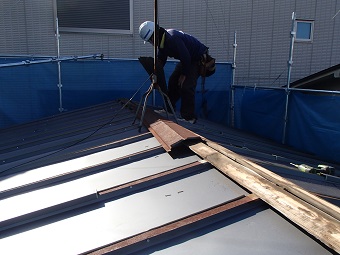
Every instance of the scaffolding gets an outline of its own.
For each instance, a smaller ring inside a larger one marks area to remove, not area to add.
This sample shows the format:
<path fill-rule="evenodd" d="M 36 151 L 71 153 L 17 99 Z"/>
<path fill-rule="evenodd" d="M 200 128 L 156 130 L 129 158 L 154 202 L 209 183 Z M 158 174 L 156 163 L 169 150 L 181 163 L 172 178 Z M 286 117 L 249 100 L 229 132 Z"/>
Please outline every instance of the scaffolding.
<path fill-rule="evenodd" d="M 296 37 L 296 14 L 294 11 L 292 14 L 292 22 L 290 34 L 290 43 L 289 58 L 287 62 L 288 72 L 287 79 L 285 87 L 261 86 L 243 86 L 235 84 L 236 60 L 236 51 L 237 45 L 236 36 L 236 32 L 235 30 L 233 48 L 234 48 L 233 57 L 233 80 L 231 84 L 230 93 L 230 117 L 229 124 L 231 127 L 235 127 L 235 89 L 238 88 L 250 88 L 255 90 L 259 89 L 260 90 L 264 89 L 265 90 L 271 89 L 272 90 L 282 90 L 285 94 L 285 109 L 283 118 L 282 137 L 282 145 L 286 143 L 288 116 L 290 106 L 289 101 L 291 92 L 304 92 L 325 94 L 336 95 L 340 95 L 340 91 L 321 90 L 309 89 L 290 88 L 291 80 L 291 75 L 293 64 L 293 60 L 294 44 Z"/>
<path fill-rule="evenodd" d="M 283 116 L 280 115 L 280 126 L 277 128 L 281 130 L 280 140 L 283 144 L 287 144 L 287 132 L 289 121 L 289 112 L 293 110 L 294 104 L 291 103 L 292 93 L 301 92 L 313 93 L 329 95 L 340 95 L 340 91 L 339 91 L 304 89 L 292 88 L 290 86 L 290 74 L 293 67 L 293 51 L 296 32 L 295 22 L 296 16 L 293 12 L 292 19 L 292 28 L 290 32 L 291 38 L 291 43 L 288 62 L 288 74 L 286 84 L 284 87 L 263 86 L 242 86 L 235 83 L 237 54 L 237 35 L 236 31 L 234 32 L 233 49 L 233 60 L 231 64 L 231 78 L 230 85 L 222 85 L 226 87 L 222 95 L 218 92 L 219 96 L 223 97 L 226 103 L 226 107 L 222 109 L 221 105 L 212 103 L 209 114 L 218 114 L 220 115 L 225 114 L 227 115 L 225 123 L 226 124 L 234 128 L 242 129 L 243 127 L 239 125 L 235 119 L 240 116 L 239 109 L 237 107 L 237 92 L 242 89 L 253 89 L 254 91 L 265 90 L 279 90 L 285 97 L 281 102 L 285 104 L 285 109 L 281 111 Z M 94 54 L 82 56 L 71 56 L 63 57 L 60 53 L 60 48 L 57 51 L 57 56 L 44 56 L 22 55 L 0 55 L 3 58 L 9 58 L 24 59 L 13 63 L 6 63 L 0 64 L 0 69 L 5 68 L 12 67 L 36 65 L 47 63 L 52 63 L 57 64 L 57 68 L 53 67 L 53 75 L 57 74 L 57 85 L 59 93 L 59 112 L 64 112 L 64 107 L 63 96 L 66 92 L 62 90 L 62 78 L 67 78 L 65 73 L 63 77 L 61 67 L 63 62 L 91 59 L 95 59 L 106 60 L 102 54 Z M 56 28 L 56 40 L 59 41 L 58 31 Z M 153 104 L 155 104 L 155 100 L 153 98 Z M 242 102 L 243 104 L 247 104 L 247 102 Z M 211 119 L 211 115 L 207 116 Z M 209 100 L 213 101 L 217 102 L 212 99 Z M 136 82 L 135 78 L 133 82 Z"/>

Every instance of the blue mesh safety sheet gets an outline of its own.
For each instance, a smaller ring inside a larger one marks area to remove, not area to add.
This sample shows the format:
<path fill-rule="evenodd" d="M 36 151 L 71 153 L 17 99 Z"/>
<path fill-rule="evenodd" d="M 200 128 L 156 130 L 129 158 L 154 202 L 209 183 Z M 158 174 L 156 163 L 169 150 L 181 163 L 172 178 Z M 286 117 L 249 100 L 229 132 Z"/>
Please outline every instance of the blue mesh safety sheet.
<path fill-rule="evenodd" d="M 55 60 L 44 63 L 35 63 L 49 58 L 37 59 L 1 58 L 0 63 L 0 91 L 1 95 L 0 108 L 0 129 L 54 115 L 64 111 L 69 111 L 121 98 L 126 98 L 138 102 L 149 87 L 151 83 L 147 73 L 137 59 L 130 60 L 124 59 L 111 59 L 73 60 L 61 61 L 60 83 L 59 79 L 58 64 Z M 232 76 L 231 63 L 218 63 L 216 72 L 213 76 L 206 78 L 205 89 L 202 90 L 201 79 L 198 80 L 196 95 L 196 110 L 199 117 L 226 124 L 229 118 L 228 113 L 229 93 Z M 164 69 L 167 80 L 168 79 L 177 62 L 173 61 L 168 61 Z M 163 102 L 160 96 L 156 91 L 154 103 L 151 95 L 147 103 L 162 107 Z M 17 65 L 15 66 L 3 66 L 6 64 Z"/>
<path fill-rule="evenodd" d="M 206 78 L 204 89 L 199 78 L 196 90 L 196 111 L 199 118 L 203 118 L 230 126 L 233 122 L 235 127 L 281 143 L 285 132 L 285 143 L 303 151 L 311 153 L 330 161 L 340 162 L 340 116 L 337 111 L 340 106 L 340 96 L 328 94 L 308 94 L 290 90 L 286 126 L 284 120 L 286 109 L 286 94 L 284 89 L 257 89 L 237 86 L 231 91 L 232 75 L 232 65 L 228 63 L 217 63 L 217 71 L 213 76 Z M 41 64 L 31 64 L 36 60 L 30 59 L 31 63 L 17 66 L 3 67 L 7 63 L 20 63 L 26 59 L 2 58 L 0 62 L 0 129 L 58 114 L 62 111 L 69 111 L 122 98 L 126 98 L 138 102 L 149 87 L 151 83 L 147 73 L 137 59 L 131 60 L 124 59 L 84 60 L 61 61 L 61 86 L 59 86 L 58 66 L 56 61 Z M 164 104 L 159 94 L 155 92 L 155 103 L 151 95 L 147 104 L 160 107 Z M 177 61 L 168 61 L 164 69 L 167 80 L 175 67 Z M 231 92 L 234 92 L 233 102 Z M 235 110 L 233 115 L 231 109 Z"/>
<path fill-rule="evenodd" d="M 290 91 L 289 95 L 287 117 L 287 123 L 285 128 L 286 98 L 286 94 L 285 90 L 244 88 L 238 87 L 235 90 L 235 127 L 270 139 L 279 142 L 283 142 L 300 150 L 312 154 L 329 161 L 340 163 L 340 115 L 337 110 L 340 106 L 340 97 L 336 95 L 320 93 L 304 93 L 296 91 Z"/>
<path fill-rule="evenodd" d="M 290 96 L 290 106 L 288 114 L 288 124 L 287 143 L 297 148 L 299 148 L 307 152 L 315 154 L 323 158 L 340 163 L 340 115 L 338 111 L 340 108 L 340 95 L 310 94 L 295 92 Z"/>

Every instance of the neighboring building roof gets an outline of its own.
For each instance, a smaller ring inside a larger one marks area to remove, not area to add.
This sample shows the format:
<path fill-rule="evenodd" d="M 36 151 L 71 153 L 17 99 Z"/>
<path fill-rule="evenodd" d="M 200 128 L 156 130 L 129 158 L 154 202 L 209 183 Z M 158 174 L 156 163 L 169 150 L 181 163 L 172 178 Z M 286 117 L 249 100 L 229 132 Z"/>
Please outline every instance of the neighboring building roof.
<path fill-rule="evenodd" d="M 298 80 L 290 84 L 292 88 L 311 89 L 322 90 L 339 91 L 340 89 L 340 64 L 339 64 L 337 65 L 336 65 L 306 77 Z"/>
<path fill-rule="evenodd" d="M 103 104 L 57 115 L 52 117 L 6 129 L 0 131 L 2 161 L 0 167 L 0 248 L 8 254 L 223 254 L 227 251 L 232 254 L 331 254 L 340 251 L 340 209 L 338 205 L 340 184 L 337 177 L 316 175 L 299 172 L 289 163 L 314 165 L 327 163 L 292 149 L 239 131 L 202 120 L 194 124 L 173 122 L 147 109 L 142 127 L 139 132 L 139 119 L 135 118 L 136 105 L 123 100 Z M 331 203 L 319 198 L 315 194 L 328 198 Z M 340 166 L 334 166 L 337 174 Z"/>

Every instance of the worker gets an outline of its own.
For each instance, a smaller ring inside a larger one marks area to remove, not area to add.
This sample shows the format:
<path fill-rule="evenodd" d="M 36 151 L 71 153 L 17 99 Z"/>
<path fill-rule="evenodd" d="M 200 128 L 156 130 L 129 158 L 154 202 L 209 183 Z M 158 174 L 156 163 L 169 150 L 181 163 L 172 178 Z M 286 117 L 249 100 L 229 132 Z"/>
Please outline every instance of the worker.
<path fill-rule="evenodd" d="M 173 72 L 169 78 L 167 91 L 162 91 L 167 94 L 174 109 L 176 109 L 176 102 L 181 98 L 181 103 L 180 110 L 181 118 L 191 123 L 195 123 L 197 119 L 195 112 L 195 91 L 198 79 L 201 74 L 200 64 L 203 56 L 208 56 L 208 47 L 203 44 L 194 37 L 184 32 L 173 29 L 165 29 L 161 27 L 158 27 L 158 41 L 157 66 L 164 67 L 169 56 L 180 61 L 176 66 Z M 146 42 L 154 44 L 154 32 L 155 26 L 153 21 L 145 21 L 140 25 L 139 30 L 140 37 Z M 172 111 L 167 108 L 168 113 Z M 215 62 L 213 68 L 215 70 Z"/>

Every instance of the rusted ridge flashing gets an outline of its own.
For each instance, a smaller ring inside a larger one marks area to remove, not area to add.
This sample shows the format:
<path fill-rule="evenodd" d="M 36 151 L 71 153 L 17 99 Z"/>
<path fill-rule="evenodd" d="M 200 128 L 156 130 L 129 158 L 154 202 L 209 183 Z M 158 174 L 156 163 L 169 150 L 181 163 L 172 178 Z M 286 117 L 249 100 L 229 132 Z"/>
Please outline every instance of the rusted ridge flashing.
<path fill-rule="evenodd" d="M 292 194 L 305 201 L 309 203 L 313 206 L 321 210 L 330 215 L 339 221 L 340 221 L 340 207 L 336 206 L 317 196 L 309 192 L 295 184 L 274 173 L 255 163 L 250 161 L 239 155 L 213 142 L 206 140 L 206 144 L 210 147 L 226 156 L 232 160 L 249 169 L 255 172 L 264 178 L 273 183 Z"/>
<path fill-rule="evenodd" d="M 171 177 L 175 175 L 178 176 L 179 173 L 185 174 L 191 171 L 195 171 L 196 172 L 201 171 L 209 165 L 208 163 L 200 161 L 201 162 L 197 161 L 192 163 L 179 167 L 146 177 L 133 181 L 120 185 L 103 190 L 99 191 L 98 192 L 99 197 L 105 195 L 111 194 L 128 189 L 130 189 L 141 186 L 145 184 L 149 185 L 150 182 L 160 181 L 167 177 Z"/>
<path fill-rule="evenodd" d="M 210 225 L 218 221 L 229 218 L 236 214 L 242 213 L 262 204 L 262 202 L 259 198 L 252 194 L 245 197 L 240 198 L 203 211 L 198 213 L 158 227 L 113 243 L 97 249 L 83 253 L 84 254 L 92 255 L 107 254 L 127 254 L 156 245 L 174 238 L 181 235 L 194 231 L 205 226 Z"/>
<path fill-rule="evenodd" d="M 171 151 L 172 148 L 180 144 L 180 143 L 189 139 L 200 139 L 200 136 L 186 129 L 171 121 L 163 120 L 158 120 L 155 122 L 150 124 L 149 129 L 149 130 L 162 145 L 166 151 Z"/>
<path fill-rule="evenodd" d="M 160 115 L 155 113 L 155 112 L 148 108 L 146 108 L 144 117 L 143 122 L 144 126 L 150 131 L 168 153 L 172 148 L 180 144 L 184 141 L 190 139 L 201 139 L 200 136 L 185 128 L 177 124 L 172 121 L 166 119 Z M 130 102 L 129 105 L 130 109 L 136 111 L 137 107 L 134 103 Z M 138 109 L 140 110 L 135 115 L 140 118 L 142 109 Z"/>
<path fill-rule="evenodd" d="M 189 148 L 198 155 L 213 165 L 222 172 L 242 186 L 249 190 L 293 222 L 297 224 L 307 232 L 322 242 L 330 248 L 339 253 L 340 251 L 340 222 L 330 215 L 316 208 L 292 194 L 254 172 L 216 150 L 203 143 L 195 143 L 189 146 Z"/>

